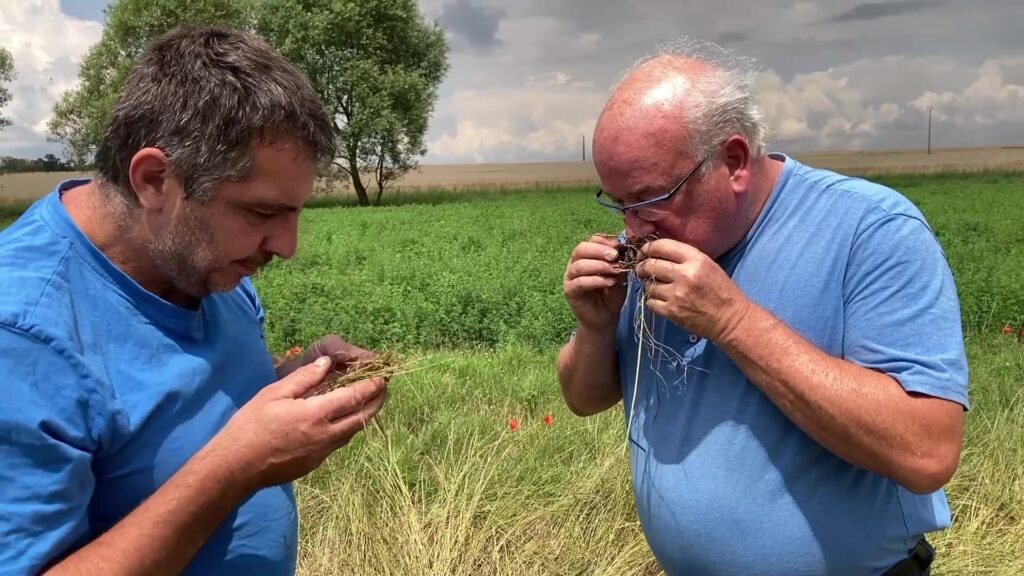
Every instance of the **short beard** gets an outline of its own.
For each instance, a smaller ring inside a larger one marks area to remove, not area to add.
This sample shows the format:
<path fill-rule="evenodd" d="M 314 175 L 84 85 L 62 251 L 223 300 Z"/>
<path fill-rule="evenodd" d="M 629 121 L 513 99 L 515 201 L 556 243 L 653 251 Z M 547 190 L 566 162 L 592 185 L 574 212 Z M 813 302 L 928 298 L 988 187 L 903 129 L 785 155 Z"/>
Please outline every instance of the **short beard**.
<path fill-rule="evenodd" d="M 156 266 L 172 284 L 176 290 L 193 297 L 202 298 L 214 292 L 225 292 L 234 289 L 237 283 L 230 286 L 217 284 L 211 277 L 211 273 L 216 269 L 219 259 L 213 248 L 214 244 L 213 236 L 208 225 L 194 210 L 186 205 L 180 218 L 173 221 L 162 234 L 152 239 L 148 244 L 149 255 Z"/>

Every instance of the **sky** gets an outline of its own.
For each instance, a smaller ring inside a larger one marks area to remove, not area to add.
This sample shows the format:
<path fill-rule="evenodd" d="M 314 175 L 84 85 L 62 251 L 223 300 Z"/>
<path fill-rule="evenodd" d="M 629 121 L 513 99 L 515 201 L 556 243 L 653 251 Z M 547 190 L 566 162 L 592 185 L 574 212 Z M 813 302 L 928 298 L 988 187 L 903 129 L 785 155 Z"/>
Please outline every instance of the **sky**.
<path fill-rule="evenodd" d="M 1024 145 L 1024 3 L 1020 0 L 903 0 L 897 1 L 813 0 L 636 0 L 632 2 L 601 0 L 419 0 L 422 13 L 443 27 L 449 40 L 451 69 L 443 84 L 428 133 L 426 164 L 576 160 L 581 157 L 581 141 L 589 144 L 595 122 L 612 87 L 630 65 L 662 44 L 686 35 L 715 43 L 758 62 L 761 70 L 755 87 L 768 120 L 768 149 L 785 152 L 903 148 L 923 148 L 927 142 L 928 108 L 932 107 L 932 146 Z M 0 133 L 0 155 L 34 157 L 50 152 L 60 155 L 60 146 L 47 141 L 45 125 L 61 92 L 75 86 L 78 60 L 101 35 L 105 0 L 0 0 L 0 44 L 13 53 L 18 77 L 9 87 L 14 97 L 4 112 L 15 124 Z"/>

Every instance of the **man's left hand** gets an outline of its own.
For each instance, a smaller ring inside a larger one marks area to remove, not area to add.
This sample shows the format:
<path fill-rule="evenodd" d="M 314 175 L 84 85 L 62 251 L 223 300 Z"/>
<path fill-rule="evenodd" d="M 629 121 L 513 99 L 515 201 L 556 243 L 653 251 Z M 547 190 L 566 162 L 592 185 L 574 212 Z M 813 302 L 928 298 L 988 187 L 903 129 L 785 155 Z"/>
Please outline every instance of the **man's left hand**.
<path fill-rule="evenodd" d="M 310 363 L 322 356 L 328 356 L 334 360 L 334 371 L 345 373 L 354 362 L 363 362 L 371 360 L 376 357 L 376 353 L 369 351 L 347 342 L 335 333 L 324 337 L 308 346 L 299 357 L 282 363 L 276 369 L 278 376 L 283 378 L 299 367 Z"/>
<path fill-rule="evenodd" d="M 665 317 L 692 333 L 717 341 L 729 335 L 738 326 L 753 304 L 718 264 L 693 246 L 669 239 L 660 239 L 644 245 L 640 252 L 644 259 L 636 268 L 637 275 L 645 281 L 646 307 L 658 315 Z"/>

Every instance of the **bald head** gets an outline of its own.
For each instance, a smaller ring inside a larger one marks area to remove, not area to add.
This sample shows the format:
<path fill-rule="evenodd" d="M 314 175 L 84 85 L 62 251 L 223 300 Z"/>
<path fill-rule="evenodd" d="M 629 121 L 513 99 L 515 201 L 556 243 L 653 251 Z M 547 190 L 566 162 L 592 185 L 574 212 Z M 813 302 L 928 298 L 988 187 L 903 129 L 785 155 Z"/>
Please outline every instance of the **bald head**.
<path fill-rule="evenodd" d="M 632 67 L 613 91 L 602 112 L 594 132 L 593 157 L 604 195 L 626 205 L 652 200 L 660 205 L 660 212 L 650 204 L 625 214 L 628 233 L 643 235 L 652 233 L 689 244 L 716 258 L 737 242 L 756 218 L 778 172 L 771 159 L 762 155 L 764 129 L 760 112 L 750 88 L 756 73 L 749 60 L 737 58 L 714 44 L 685 39 L 667 46 Z"/>
<path fill-rule="evenodd" d="M 688 112 L 694 108 L 694 100 L 699 97 L 699 87 L 714 70 L 708 63 L 681 56 L 665 55 L 646 61 L 628 73 L 611 95 L 599 118 L 594 135 L 594 158 L 608 154 L 617 155 L 618 148 L 643 149 L 645 153 L 678 153 L 687 141 Z"/>
<path fill-rule="evenodd" d="M 764 128 L 760 110 L 750 89 L 757 70 L 751 60 L 737 57 L 716 45 L 689 39 L 684 39 L 660 49 L 658 53 L 641 61 L 629 70 L 607 101 L 595 128 L 593 149 L 595 162 L 599 165 L 627 155 L 665 162 L 667 157 L 686 152 L 693 158 L 712 153 L 719 142 L 730 136 L 738 134 L 745 137 L 755 155 L 759 155 L 763 146 Z"/>

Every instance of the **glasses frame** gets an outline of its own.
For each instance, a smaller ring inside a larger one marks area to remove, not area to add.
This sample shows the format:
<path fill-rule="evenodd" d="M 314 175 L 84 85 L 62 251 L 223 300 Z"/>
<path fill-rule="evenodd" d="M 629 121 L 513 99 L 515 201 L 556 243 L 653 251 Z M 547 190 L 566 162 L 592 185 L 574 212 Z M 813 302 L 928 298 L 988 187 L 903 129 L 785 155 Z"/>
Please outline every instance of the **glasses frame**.
<path fill-rule="evenodd" d="M 684 185 L 690 178 L 712 155 L 707 155 L 697 163 L 666 193 L 650 199 L 645 200 L 628 205 L 622 205 L 612 202 L 604 201 L 601 197 L 605 194 L 603 190 L 599 188 L 595 195 L 595 200 L 603 206 L 625 217 L 626 213 L 631 210 L 670 200 Z"/>

